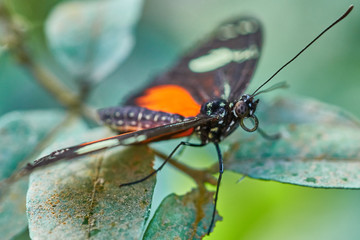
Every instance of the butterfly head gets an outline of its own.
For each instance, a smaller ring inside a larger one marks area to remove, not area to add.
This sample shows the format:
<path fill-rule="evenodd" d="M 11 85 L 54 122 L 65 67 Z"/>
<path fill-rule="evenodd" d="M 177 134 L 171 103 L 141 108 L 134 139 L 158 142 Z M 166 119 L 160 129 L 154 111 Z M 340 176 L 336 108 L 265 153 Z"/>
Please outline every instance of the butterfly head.
<path fill-rule="evenodd" d="M 253 96 L 246 94 L 241 97 L 239 101 L 236 102 L 233 109 L 233 113 L 239 120 L 240 126 L 246 131 L 251 132 L 255 131 L 258 127 L 259 121 L 258 123 L 258 118 L 254 114 L 256 110 L 257 105 L 259 101 L 259 99 L 255 100 Z M 253 122 L 253 127 L 251 128 L 247 127 L 244 122 L 244 120 L 250 118 Z"/>

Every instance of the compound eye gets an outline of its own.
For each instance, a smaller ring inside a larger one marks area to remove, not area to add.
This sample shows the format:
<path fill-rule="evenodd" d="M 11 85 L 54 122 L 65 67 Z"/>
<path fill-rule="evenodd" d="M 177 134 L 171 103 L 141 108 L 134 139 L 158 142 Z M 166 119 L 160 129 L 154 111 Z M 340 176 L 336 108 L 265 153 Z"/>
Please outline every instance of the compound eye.
<path fill-rule="evenodd" d="M 249 109 L 247 104 L 245 102 L 241 101 L 240 101 L 235 104 L 235 111 L 238 117 L 241 118 L 247 117 L 249 113 Z"/>

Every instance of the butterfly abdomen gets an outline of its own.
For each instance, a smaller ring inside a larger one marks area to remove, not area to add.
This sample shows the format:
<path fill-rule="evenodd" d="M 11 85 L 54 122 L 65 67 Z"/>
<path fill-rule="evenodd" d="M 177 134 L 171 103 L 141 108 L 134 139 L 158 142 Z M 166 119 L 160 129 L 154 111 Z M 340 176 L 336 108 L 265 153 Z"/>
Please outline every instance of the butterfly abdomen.
<path fill-rule="evenodd" d="M 121 132 L 137 131 L 139 130 L 151 128 L 164 125 L 183 121 L 185 118 L 178 114 L 172 114 L 164 112 L 158 111 L 154 111 L 144 108 L 132 106 L 127 106 L 123 107 L 114 107 L 106 108 L 98 110 L 98 113 L 101 120 L 103 122 L 112 129 Z"/>

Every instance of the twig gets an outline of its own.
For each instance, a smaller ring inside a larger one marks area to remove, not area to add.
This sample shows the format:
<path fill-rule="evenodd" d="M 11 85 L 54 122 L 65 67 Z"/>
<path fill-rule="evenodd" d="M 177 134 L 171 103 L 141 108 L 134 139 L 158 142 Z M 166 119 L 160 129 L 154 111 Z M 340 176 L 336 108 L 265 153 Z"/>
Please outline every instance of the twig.
<path fill-rule="evenodd" d="M 199 170 L 193 169 L 181 163 L 170 158 L 169 163 L 178 169 L 185 173 L 196 181 L 197 185 L 202 185 L 206 182 L 211 183 L 209 184 L 216 185 L 217 183 L 217 179 L 211 175 L 208 171 L 204 170 Z M 156 150 L 153 150 L 155 154 L 156 155 L 165 160 L 168 156 Z"/>
<path fill-rule="evenodd" d="M 11 176 L 5 179 L 0 181 L 0 200 L 5 194 L 13 183 L 17 182 L 20 179 L 28 175 L 32 172 L 32 170 L 28 170 L 24 168 L 23 168 L 26 163 L 31 159 L 32 159 L 37 156 L 40 152 L 44 150 L 57 134 L 59 132 L 65 127 L 71 123 L 76 117 L 77 115 L 72 112 L 68 112 L 70 113 L 56 126 L 44 137 L 44 139 L 37 144 L 32 152 L 23 160 L 21 162 L 18 166 L 18 167 Z"/>
<path fill-rule="evenodd" d="M 82 103 L 82 95 L 88 95 L 86 94 L 80 94 L 79 96 L 68 88 L 54 75 L 38 63 L 33 60 L 26 47 L 23 40 L 25 38 L 24 33 L 14 22 L 6 7 L 0 4 L 0 21 L 6 29 L 6 33 L 4 37 L 3 36 L 0 42 L 8 48 L 23 66 L 25 66 L 34 77 L 38 84 L 46 90 L 63 106 L 72 111 L 80 113 L 81 115 L 95 123 L 100 123 L 94 110 Z"/>

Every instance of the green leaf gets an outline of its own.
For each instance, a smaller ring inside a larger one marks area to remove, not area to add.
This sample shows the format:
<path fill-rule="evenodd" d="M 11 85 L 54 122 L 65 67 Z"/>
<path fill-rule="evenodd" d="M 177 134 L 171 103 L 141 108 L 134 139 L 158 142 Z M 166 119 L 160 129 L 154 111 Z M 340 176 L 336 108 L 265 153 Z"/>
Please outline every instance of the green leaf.
<path fill-rule="evenodd" d="M 7 188 L 6 194 L 2 195 L 4 191 L 1 191 L 0 198 L 0 231 L 2 239 L 11 239 L 22 232 L 27 228 L 27 223 L 26 212 L 25 199 L 26 193 L 28 186 L 28 179 L 21 179 Z"/>
<path fill-rule="evenodd" d="M 148 240 L 153 239 L 200 239 L 207 233 L 209 226 L 213 210 L 213 192 L 200 192 L 197 188 L 184 196 L 179 196 L 172 194 L 165 198 L 157 210 L 144 235 L 144 239 Z M 217 214 L 216 221 L 222 219 Z"/>
<path fill-rule="evenodd" d="M 237 132 L 236 136 L 239 148 L 226 163 L 226 168 L 253 178 L 271 180 L 311 187 L 334 188 L 360 188 L 360 126 L 358 121 L 350 114 L 338 108 L 321 103 L 315 100 L 291 97 L 277 99 L 261 110 L 260 122 L 263 118 L 266 124 L 260 126 L 266 131 L 273 133 L 278 132 L 283 136 L 277 140 L 267 140 L 257 133 L 247 134 Z"/>
<path fill-rule="evenodd" d="M 261 124 L 268 125 L 295 124 L 306 124 L 321 125 L 325 124 L 337 126 L 338 125 L 346 126 L 356 128 L 360 128 L 360 121 L 350 113 L 336 106 L 330 105 L 311 98 L 287 95 L 287 96 L 279 97 L 271 101 L 261 101 L 259 108 L 257 111 L 258 116 L 261 121 Z"/>
<path fill-rule="evenodd" d="M 139 17 L 142 5 L 142 0 L 106 0 L 104 1 L 68 1 L 57 5 L 50 15 L 46 22 L 46 35 L 53 53 L 59 62 L 77 79 L 85 79 L 94 82 L 98 82 L 102 80 L 111 73 L 124 61 L 131 51 L 134 45 L 133 28 Z"/>
<path fill-rule="evenodd" d="M 48 110 L 46 111 L 21 111 L 8 113 L 0 118 L 0 180 L 9 177 L 21 161 L 33 151 L 35 147 L 44 137 L 52 129 L 63 120 L 64 116 L 63 111 Z"/>
<path fill-rule="evenodd" d="M 30 186 L 27 196 L 27 208 L 30 236 L 35 239 L 43 238 L 60 239 L 82 239 L 90 237 L 94 239 L 138 239 L 142 234 L 149 212 L 156 179 L 152 178 L 136 185 L 119 188 L 119 184 L 136 180 L 152 172 L 152 161 L 154 157 L 151 151 L 145 146 L 124 148 L 120 151 L 113 151 L 82 158 L 76 161 L 64 162 L 34 172 L 30 178 Z"/>
<path fill-rule="evenodd" d="M 55 4 L 61 1 L 62 0 L 30 0 L 26 1 L 18 0 L 4 0 L 5 5 L 10 9 L 12 13 L 16 15 L 17 17 L 22 19 L 23 22 L 27 22 L 32 24 L 34 25 L 43 24 L 48 14 L 52 8 Z"/>
<path fill-rule="evenodd" d="M 18 166 L 34 149 L 43 138 L 50 131 L 62 120 L 64 115 L 63 111 L 47 110 L 49 111 L 21 111 L 8 113 L 0 118 L 0 181 L 8 178 Z M 25 199 L 28 184 L 28 180 L 24 178 L 9 186 L 8 183 L 2 182 L 0 193 L 0 230 L 2 239 L 9 239 L 15 236 L 24 230 L 27 226 Z"/>

